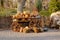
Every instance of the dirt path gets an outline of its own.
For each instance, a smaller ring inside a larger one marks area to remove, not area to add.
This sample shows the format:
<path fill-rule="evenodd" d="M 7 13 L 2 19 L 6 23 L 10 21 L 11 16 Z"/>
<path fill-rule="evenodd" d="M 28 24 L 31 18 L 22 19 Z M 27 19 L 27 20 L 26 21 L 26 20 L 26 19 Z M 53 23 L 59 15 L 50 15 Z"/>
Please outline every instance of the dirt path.
<path fill-rule="evenodd" d="M 49 30 L 48 32 L 38 33 L 24 33 L 14 32 L 10 30 L 6 30 L 4 31 L 0 31 L 0 40 L 60 40 L 60 30 Z"/>

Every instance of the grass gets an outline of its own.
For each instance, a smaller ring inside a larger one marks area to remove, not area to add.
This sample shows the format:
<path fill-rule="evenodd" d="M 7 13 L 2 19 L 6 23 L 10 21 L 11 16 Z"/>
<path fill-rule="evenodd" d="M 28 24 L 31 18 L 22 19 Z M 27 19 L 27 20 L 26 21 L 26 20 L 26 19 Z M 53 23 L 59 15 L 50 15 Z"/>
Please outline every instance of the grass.
<path fill-rule="evenodd" d="M 0 7 L 0 16 L 9 16 L 14 14 L 18 12 L 14 9 L 7 9 Z"/>
<path fill-rule="evenodd" d="M 43 10 L 39 12 L 41 16 L 42 15 L 45 16 L 50 16 L 52 14 L 48 12 L 50 11 L 47 10 Z"/>
<path fill-rule="evenodd" d="M 0 16 L 9 16 L 13 15 L 17 13 L 17 10 L 15 9 L 9 9 L 0 7 Z M 43 10 L 39 12 L 40 14 L 41 15 L 46 16 L 50 16 L 50 15 L 49 11 L 45 10 Z"/>

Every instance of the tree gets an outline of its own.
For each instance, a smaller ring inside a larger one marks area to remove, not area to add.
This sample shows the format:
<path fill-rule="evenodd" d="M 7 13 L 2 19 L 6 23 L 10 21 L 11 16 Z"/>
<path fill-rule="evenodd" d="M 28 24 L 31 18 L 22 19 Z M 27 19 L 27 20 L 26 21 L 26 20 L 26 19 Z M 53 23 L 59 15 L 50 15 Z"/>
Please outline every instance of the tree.
<path fill-rule="evenodd" d="M 3 1 L 4 7 L 4 8 L 8 8 L 9 6 L 9 5 L 8 1 L 10 0 L 3 0 L 4 2 Z"/>
<path fill-rule="evenodd" d="M 57 5 L 59 11 L 60 9 L 60 1 L 57 1 Z"/>
<path fill-rule="evenodd" d="M 19 13 L 23 12 L 23 10 L 26 0 L 17 0 L 17 13 Z"/>
<path fill-rule="evenodd" d="M 42 10 L 42 1 L 41 0 L 37 0 L 36 2 L 36 6 L 38 10 L 38 11 Z"/>
<path fill-rule="evenodd" d="M 55 12 L 60 10 L 60 2 L 57 1 L 59 0 L 50 0 L 49 5 L 49 11 L 50 13 Z"/>
<path fill-rule="evenodd" d="M 4 7 L 3 6 L 4 4 L 3 5 L 3 0 L 0 0 L 0 6 Z"/>
<path fill-rule="evenodd" d="M 12 7 L 12 1 L 10 0 L 0 0 L 0 6 L 5 8 L 9 8 Z"/>

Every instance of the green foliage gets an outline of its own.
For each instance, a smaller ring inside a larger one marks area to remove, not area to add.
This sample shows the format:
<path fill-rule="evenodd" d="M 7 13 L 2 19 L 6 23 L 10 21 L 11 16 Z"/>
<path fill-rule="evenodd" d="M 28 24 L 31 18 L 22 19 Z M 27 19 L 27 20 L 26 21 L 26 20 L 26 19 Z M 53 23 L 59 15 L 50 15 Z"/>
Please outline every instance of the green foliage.
<path fill-rule="evenodd" d="M 49 7 L 49 11 L 50 13 L 54 12 L 58 9 L 56 5 L 57 5 L 56 0 L 50 0 Z"/>
<path fill-rule="evenodd" d="M 42 10 L 41 12 L 40 10 L 40 15 L 46 16 L 50 16 L 50 14 L 48 10 Z"/>
<path fill-rule="evenodd" d="M 49 7 L 49 11 L 50 13 L 55 12 L 60 10 L 60 2 L 57 1 L 59 0 L 50 0 Z"/>
<path fill-rule="evenodd" d="M 42 1 L 41 0 L 37 0 L 36 5 L 36 6 L 38 10 L 38 11 L 42 10 Z"/>
<path fill-rule="evenodd" d="M 0 16 L 9 16 L 14 14 L 18 12 L 14 9 L 7 9 L 0 7 Z"/>
<path fill-rule="evenodd" d="M 57 9 L 60 10 L 60 1 L 57 1 L 57 5 L 55 5 L 59 8 Z"/>

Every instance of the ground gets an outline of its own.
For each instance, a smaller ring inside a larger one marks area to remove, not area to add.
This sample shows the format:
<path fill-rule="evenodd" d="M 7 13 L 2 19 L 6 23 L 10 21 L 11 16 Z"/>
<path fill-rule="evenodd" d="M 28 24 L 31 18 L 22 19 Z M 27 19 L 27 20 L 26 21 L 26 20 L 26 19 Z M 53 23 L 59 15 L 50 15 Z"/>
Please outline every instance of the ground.
<path fill-rule="evenodd" d="M 50 30 L 48 32 L 36 33 L 26 33 L 14 32 L 11 30 L 0 30 L 0 40 L 60 40 L 60 30 L 54 30 L 56 29 L 52 30 L 48 29 Z"/>

